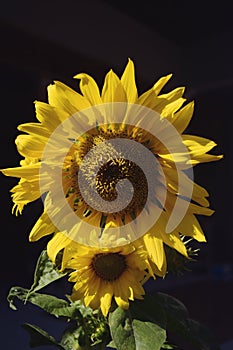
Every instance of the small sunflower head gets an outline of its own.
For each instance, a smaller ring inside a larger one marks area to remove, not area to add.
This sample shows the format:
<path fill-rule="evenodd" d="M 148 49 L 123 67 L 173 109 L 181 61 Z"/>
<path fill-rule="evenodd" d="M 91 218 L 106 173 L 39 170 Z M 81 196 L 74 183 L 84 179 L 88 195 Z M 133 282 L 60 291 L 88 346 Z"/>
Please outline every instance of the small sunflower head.
<path fill-rule="evenodd" d="M 86 306 L 90 306 L 94 309 L 100 308 L 105 317 L 108 313 L 113 301 L 119 306 L 125 309 L 129 308 L 129 300 L 142 299 L 144 292 L 142 285 L 147 277 L 153 273 L 148 260 L 146 251 L 141 247 L 136 248 L 132 245 L 125 245 L 121 247 L 109 249 L 98 249 L 90 248 L 76 244 L 74 249 L 74 242 L 71 246 L 72 251 L 64 267 L 72 269 L 69 280 L 75 283 L 71 297 L 73 301 L 82 299 Z"/>

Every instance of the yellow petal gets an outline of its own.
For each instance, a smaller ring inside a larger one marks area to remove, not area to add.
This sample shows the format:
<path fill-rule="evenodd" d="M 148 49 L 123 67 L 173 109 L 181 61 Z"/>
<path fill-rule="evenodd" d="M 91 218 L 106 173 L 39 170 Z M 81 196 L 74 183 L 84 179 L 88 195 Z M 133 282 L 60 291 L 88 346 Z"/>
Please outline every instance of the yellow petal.
<path fill-rule="evenodd" d="M 185 102 L 183 98 L 182 100 L 182 96 L 184 92 L 184 88 L 183 87 L 177 88 L 166 94 L 159 95 L 153 106 L 153 101 L 152 103 L 153 107 L 149 107 L 152 108 L 157 112 L 162 115 L 164 108 L 169 108 L 168 106 L 172 103 L 177 101 L 175 100 L 179 100 L 178 104 Z M 177 106 L 175 109 L 176 110 Z"/>
<path fill-rule="evenodd" d="M 164 264 L 162 267 L 162 269 L 158 269 L 157 265 L 152 262 L 154 261 L 150 261 L 151 268 L 154 274 L 153 278 L 156 279 L 156 276 L 163 277 L 166 275 L 167 271 L 167 266 L 166 255 L 165 255 Z M 146 278 L 145 282 L 143 281 L 144 284 L 148 279 L 147 275 Z M 165 251 L 164 253 L 165 254 Z"/>
<path fill-rule="evenodd" d="M 72 260 L 72 258 L 75 254 L 76 249 L 72 248 L 74 247 L 72 246 L 73 242 L 72 243 L 65 247 L 62 258 L 62 263 L 61 270 L 64 270 Z"/>
<path fill-rule="evenodd" d="M 124 300 L 121 296 L 116 296 L 116 294 L 114 298 L 118 306 L 122 308 L 123 309 L 128 309 L 129 305 L 129 301 L 128 300 Z"/>
<path fill-rule="evenodd" d="M 193 186 L 193 190 L 192 199 L 196 202 L 202 206 L 207 207 L 209 206 L 209 201 L 204 197 L 208 197 L 209 195 L 205 188 L 204 188 L 196 183 L 194 183 Z"/>
<path fill-rule="evenodd" d="M 183 142 L 185 145 L 189 150 L 192 156 L 193 155 L 198 155 L 203 154 L 209 151 L 214 147 L 216 146 L 216 143 L 213 141 L 202 137 L 191 135 L 189 135 L 185 134 L 187 135 L 182 135 Z"/>
<path fill-rule="evenodd" d="M 103 102 L 107 103 L 110 102 L 126 102 L 127 100 L 126 94 L 120 80 L 115 73 L 114 73 L 111 69 L 107 75 L 106 75 L 103 88 L 102 94 L 102 98 Z"/>
<path fill-rule="evenodd" d="M 166 99 L 170 103 L 182 97 L 184 93 L 185 89 L 185 87 L 178 87 L 168 93 L 160 95 L 159 97 L 163 99 Z"/>
<path fill-rule="evenodd" d="M 169 74 L 169 75 L 162 77 L 154 84 L 153 89 L 156 95 L 158 95 L 162 89 L 171 78 L 172 76 L 172 74 Z"/>
<path fill-rule="evenodd" d="M 29 165 L 21 167 L 11 168 L 2 169 L 0 170 L 3 174 L 7 176 L 18 177 L 22 177 L 24 178 L 31 177 L 39 175 L 40 162 L 35 164 Z"/>
<path fill-rule="evenodd" d="M 189 163 L 190 163 L 194 165 L 199 163 L 206 162 L 216 161 L 224 157 L 222 156 L 224 155 L 216 155 L 206 154 L 206 152 L 210 151 L 210 150 L 217 145 L 214 141 L 201 137 L 192 135 L 182 135 L 183 142 L 188 149 L 189 151 L 190 157 L 191 159 Z"/>
<path fill-rule="evenodd" d="M 179 226 L 178 229 L 180 233 L 186 236 L 190 236 L 200 242 L 206 242 L 206 239 L 198 221 L 194 215 L 189 215 L 187 214 Z"/>
<path fill-rule="evenodd" d="M 169 80 L 171 78 L 172 74 L 171 74 L 169 75 L 168 75 L 159 79 L 158 82 L 155 83 L 153 87 L 141 95 L 139 97 L 137 103 L 148 107 L 151 107 L 152 102 L 153 104 L 153 99 L 157 96 L 163 87 Z"/>
<path fill-rule="evenodd" d="M 185 173 L 181 172 L 179 172 L 179 184 L 178 182 L 177 171 L 176 169 L 166 168 L 164 166 L 164 172 L 166 176 L 167 182 L 168 190 L 175 194 L 178 194 L 183 196 L 187 196 L 192 188 L 192 199 L 199 204 L 203 206 L 208 207 L 209 205 L 209 201 L 204 197 L 208 197 L 209 195 L 205 188 L 204 188 L 193 182 L 193 180 L 188 177 Z"/>
<path fill-rule="evenodd" d="M 48 243 L 47 248 L 47 252 L 50 259 L 54 262 L 58 253 L 70 243 L 71 243 L 71 240 L 68 238 L 69 237 L 61 232 L 59 232 L 54 235 L 54 236 Z"/>
<path fill-rule="evenodd" d="M 196 155 L 191 157 L 192 159 L 190 160 L 190 164 L 195 165 L 201 163 L 205 163 L 210 162 L 217 161 L 223 158 L 223 155 L 218 155 L 206 154 L 202 154 L 204 155 L 200 155 L 198 156 Z"/>
<path fill-rule="evenodd" d="M 107 283 L 102 282 L 102 286 L 104 283 L 104 287 L 101 287 L 104 289 L 103 294 L 100 298 L 100 302 L 101 310 L 104 316 L 106 317 L 108 313 L 111 306 L 112 299 L 113 293 L 113 288 L 112 284 L 107 282 Z"/>
<path fill-rule="evenodd" d="M 87 108 L 91 106 L 87 99 L 69 87 L 62 83 L 58 81 L 55 81 L 54 84 L 48 86 L 48 97 L 49 103 L 53 106 L 57 107 L 65 111 L 70 115 L 76 112 Z"/>
<path fill-rule="evenodd" d="M 170 247 L 176 250 L 183 255 L 187 257 L 188 257 L 187 251 L 185 246 L 181 239 L 180 238 L 179 233 L 175 232 L 170 234 L 168 234 L 162 231 L 160 231 L 160 233 L 161 237 L 165 244 L 166 244 Z"/>
<path fill-rule="evenodd" d="M 59 97 L 55 98 L 56 96 L 57 95 L 53 96 L 55 93 L 53 89 L 49 88 L 51 90 L 49 90 L 51 94 L 50 98 L 52 99 L 51 103 L 52 105 L 38 101 L 35 101 L 36 116 L 37 118 L 41 123 L 45 127 L 52 132 L 53 130 L 57 128 L 57 126 L 69 117 L 69 113 L 62 109 L 54 106 L 55 105 L 59 104 L 60 107 L 60 102 Z M 54 101 L 59 100 L 59 103 Z"/>
<path fill-rule="evenodd" d="M 161 113 L 161 116 L 164 117 L 168 118 L 172 120 L 172 116 L 183 104 L 186 100 L 183 98 L 181 97 L 170 103 L 165 106 Z"/>
<path fill-rule="evenodd" d="M 87 74 L 83 73 L 80 73 L 73 77 L 81 80 L 80 83 L 80 89 L 84 97 L 93 105 L 101 104 L 102 102 L 100 95 L 98 86 L 93 78 Z"/>
<path fill-rule="evenodd" d="M 146 234 L 143 238 L 144 239 L 144 243 L 147 250 L 150 258 L 157 266 L 159 270 L 161 270 L 164 264 L 165 256 L 164 252 L 163 241 L 160 239 L 150 234 Z"/>
<path fill-rule="evenodd" d="M 84 301 L 86 306 L 89 306 L 95 309 L 99 308 L 100 304 L 100 297 L 102 290 L 102 284 L 99 278 L 90 278 L 88 282 L 88 286 L 89 286 L 85 294 Z"/>
<path fill-rule="evenodd" d="M 166 94 L 163 94 L 158 96 L 153 92 L 153 88 L 141 96 L 139 98 L 137 103 L 152 109 L 156 111 L 157 113 L 161 114 L 165 107 L 174 101 L 182 97 L 185 88 L 181 87 L 177 88 Z"/>
<path fill-rule="evenodd" d="M 114 286 L 114 297 L 116 302 L 118 306 L 124 309 L 128 309 L 129 305 L 129 301 L 128 300 L 130 296 L 129 283 L 121 277 L 121 278 L 115 281 Z"/>
<path fill-rule="evenodd" d="M 23 179 L 21 179 L 18 184 L 11 189 L 13 202 L 14 202 L 14 205 L 12 209 L 12 213 L 16 212 L 15 213 L 16 215 L 21 214 L 24 207 L 24 206 L 30 202 L 34 201 L 40 197 L 41 193 L 40 194 L 39 184 L 40 183 L 35 180 L 30 182 Z"/>
<path fill-rule="evenodd" d="M 18 130 L 19 130 L 26 133 L 33 135 L 37 137 L 39 136 L 39 137 L 44 139 L 44 142 L 47 142 L 48 138 L 50 137 L 51 133 L 48 129 L 38 123 L 26 123 L 18 126 Z"/>
<path fill-rule="evenodd" d="M 125 91 L 126 91 L 127 97 L 128 102 L 133 103 L 135 103 L 137 99 L 138 96 L 136 83 L 135 80 L 135 76 L 134 63 L 129 59 L 128 63 L 122 75 L 121 80 L 123 86 Z"/>
<path fill-rule="evenodd" d="M 196 214 L 210 216 L 214 213 L 214 210 L 213 210 L 209 208 L 196 205 L 194 203 L 190 203 L 189 206 L 188 212 L 190 212 Z"/>
<path fill-rule="evenodd" d="M 15 142 L 19 153 L 25 157 L 40 158 L 42 157 L 43 150 L 46 144 L 41 137 L 33 137 L 29 135 L 20 135 L 16 138 Z"/>
<path fill-rule="evenodd" d="M 172 123 L 180 134 L 183 133 L 183 132 L 187 127 L 188 126 L 193 114 L 194 108 L 194 102 L 192 101 L 185 106 L 179 111 L 174 114 L 171 120 Z"/>
<path fill-rule="evenodd" d="M 125 271 L 123 278 L 128 282 L 129 286 L 130 295 L 129 299 L 132 300 L 135 298 L 141 297 L 146 294 L 145 293 L 144 289 L 139 281 L 136 276 L 136 271 L 131 268 L 128 268 L 127 271 Z M 142 276 L 145 274 L 144 272 L 140 275 Z"/>
<path fill-rule="evenodd" d="M 48 216 L 46 212 L 44 212 L 37 221 L 33 228 L 32 229 L 29 236 L 29 241 L 36 241 L 40 239 L 40 238 L 48 235 L 54 232 L 55 232 L 56 228 L 55 227 Z"/>

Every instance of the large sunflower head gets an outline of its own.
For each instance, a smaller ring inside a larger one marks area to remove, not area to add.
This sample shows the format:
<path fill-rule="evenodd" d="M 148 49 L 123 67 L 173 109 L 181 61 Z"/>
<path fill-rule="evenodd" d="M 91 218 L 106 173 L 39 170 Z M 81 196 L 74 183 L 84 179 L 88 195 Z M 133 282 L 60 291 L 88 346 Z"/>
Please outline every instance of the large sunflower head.
<path fill-rule="evenodd" d="M 19 183 L 12 189 L 14 206 L 14 211 L 21 213 L 25 204 L 35 200 L 43 194 L 45 210 L 30 233 L 30 240 L 36 240 L 53 232 L 53 237 L 49 244 L 56 245 L 56 250 L 63 249 L 70 239 L 91 247 L 113 248 L 135 242 L 147 250 L 149 258 L 157 266 L 159 271 L 164 271 L 165 262 L 164 243 L 187 256 L 187 252 L 180 235 L 189 236 L 203 242 L 205 238 L 195 214 L 212 215 L 207 198 L 208 192 L 193 181 L 192 167 L 199 163 L 219 160 L 221 156 L 212 155 L 208 153 L 216 144 L 208 139 L 183 133 L 191 120 L 194 106 L 193 101 L 184 105 L 185 101 L 183 87 L 176 88 L 170 92 L 159 94 L 172 75 L 163 77 L 150 89 L 138 97 L 133 63 L 130 59 L 120 79 L 112 70 L 106 75 L 101 93 L 93 78 L 83 73 L 74 76 L 80 80 L 80 94 L 58 81 L 48 87 L 48 103 L 35 102 L 37 122 L 19 125 L 19 130 L 24 132 L 16 138 L 17 149 L 24 158 L 19 167 L 2 170 L 4 174 L 20 178 Z M 60 239 L 58 232 L 63 233 Z"/>

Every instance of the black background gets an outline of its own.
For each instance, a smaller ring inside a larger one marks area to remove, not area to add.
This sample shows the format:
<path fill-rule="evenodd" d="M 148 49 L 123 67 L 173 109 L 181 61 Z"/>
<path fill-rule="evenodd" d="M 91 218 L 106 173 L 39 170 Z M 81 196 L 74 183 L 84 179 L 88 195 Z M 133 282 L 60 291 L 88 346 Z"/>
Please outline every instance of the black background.
<path fill-rule="evenodd" d="M 164 290 L 180 298 L 190 310 L 191 316 L 205 323 L 215 334 L 220 343 L 224 343 L 232 338 L 232 257 L 232 167 L 231 160 L 232 156 L 233 80 L 232 60 L 233 56 L 233 26 L 230 1 L 213 4 L 212 2 L 160 2 L 106 1 L 98 1 L 83 3 L 79 1 L 68 1 L 64 4 L 59 1 L 40 2 L 40 5 L 31 5 L 29 1 L 15 2 L 8 2 L 2 10 L 0 18 L 0 46 L 1 130 L 0 134 L 1 150 L 0 167 L 18 166 L 20 159 L 13 141 L 18 134 L 17 125 L 26 122 L 35 121 L 33 100 L 47 101 L 46 87 L 54 80 L 60 80 L 74 88 L 78 88 L 78 83 L 71 78 L 79 72 L 87 72 L 97 80 L 98 84 L 102 85 L 104 76 L 111 67 L 120 75 L 130 56 L 135 62 L 139 92 L 145 91 L 160 77 L 171 72 L 175 74 L 167 89 L 185 85 L 187 100 L 194 99 L 196 104 L 194 115 L 187 132 L 213 139 L 218 145 L 213 152 L 217 154 L 224 154 L 224 159 L 216 163 L 204 164 L 195 168 L 195 181 L 206 187 L 210 194 L 211 207 L 216 211 L 211 218 L 200 218 L 209 243 L 200 246 L 201 250 L 198 262 L 193 268 L 193 274 L 185 274 L 183 279 L 168 279 L 166 283 L 155 282 L 149 284 L 148 290 Z M 1 289 L 0 328 L 4 349 L 29 350 L 28 336 L 19 325 L 25 322 L 34 322 L 54 335 L 59 334 L 63 324 L 57 320 L 51 319 L 34 307 L 19 305 L 19 310 L 15 312 L 9 309 L 6 300 L 9 288 L 14 284 L 30 288 L 36 261 L 41 249 L 45 247 L 48 239 L 33 243 L 28 243 L 28 235 L 35 221 L 43 209 L 40 200 L 27 206 L 22 216 L 15 217 L 11 213 L 12 205 L 9 190 L 17 183 L 16 179 L 1 176 L 1 252 L 0 256 L 1 276 Z M 52 291 L 61 296 L 70 288 L 58 282 Z"/>

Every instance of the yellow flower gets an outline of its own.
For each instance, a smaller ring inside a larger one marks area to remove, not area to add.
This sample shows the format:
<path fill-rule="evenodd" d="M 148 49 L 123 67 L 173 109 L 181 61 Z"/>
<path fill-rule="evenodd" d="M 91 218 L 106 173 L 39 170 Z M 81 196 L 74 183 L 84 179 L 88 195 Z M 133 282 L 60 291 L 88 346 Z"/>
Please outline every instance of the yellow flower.
<path fill-rule="evenodd" d="M 182 107 L 185 101 L 183 87 L 177 88 L 167 93 L 159 94 L 172 75 L 163 77 L 150 89 L 138 97 L 133 63 L 130 59 L 120 79 L 111 69 L 105 78 L 101 93 L 93 78 L 83 73 L 74 76 L 80 81 L 81 94 L 58 81 L 48 87 L 48 103 L 35 102 L 37 122 L 19 125 L 19 130 L 25 133 L 16 138 L 17 149 L 24 158 L 19 167 L 2 170 L 3 174 L 20 178 L 19 183 L 11 190 L 16 214 L 21 213 L 26 204 L 35 200 L 43 194 L 45 198 L 45 210 L 32 230 L 29 239 L 35 241 L 48 234 L 54 234 L 48 246 L 56 253 L 64 248 L 73 240 L 94 247 L 98 246 L 98 239 L 103 239 L 104 245 L 109 247 L 120 246 L 135 240 L 135 246 L 142 246 L 146 249 L 151 263 L 155 264 L 158 274 L 164 275 L 166 270 L 166 260 L 164 250 L 164 243 L 187 257 L 186 247 L 181 239 L 181 235 L 190 236 L 199 241 L 205 241 L 205 237 L 195 215 L 211 215 L 213 211 L 209 208 L 208 193 L 204 188 L 193 182 L 192 178 L 186 174 L 186 170 L 199 163 L 219 160 L 222 156 L 207 154 L 216 145 L 213 141 L 197 136 L 183 134 L 191 119 L 195 103 L 191 102 Z M 124 207 L 114 206 L 118 197 L 118 189 L 132 196 Z M 121 184 L 123 179 L 127 179 L 132 185 L 128 193 Z M 146 173 L 138 160 L 147 159 Z M 95 201 L 92 191 L 88 196 L 88 191 L 95 188 L 99 198 Z M 124 154 L 131 142 L 134 152 Z M 81 173 L 83 181 L 78 180 Z M 154 187 L 151 192 L 150 181 Z M 62 156 L 62 161 L 56 159 Z M 114 233 L 109 235 L 112 228 Z M 125 149 L 119 148 L 123 144 Z"/>
<path fill-rule="evenodd" d="M 139 299 L 143 299 L 144 291 L 142 285 L 148 278 L 151 268 L 147 260 L 147 253 L 141 248 L 136 249 L 131 245 L 125 245 L 122 247 L 107 249 L 98 249 L 87 247 L 72 243 L 70 247 L 66 249 L 69 251 L 70 259 L 64 264 L 64 268 L 66 267 L 74 270 L 70 275 L 69 281 L 74 282 L 73 291 L 71 297 L 72 300 L 83 300 L 84 304 L 95 309 L 100 307 L 104 316 L 107 315 L 111 305 L 113 296 L 117 305 L 124 309 L 129 308 L 129 300 Z"/>

